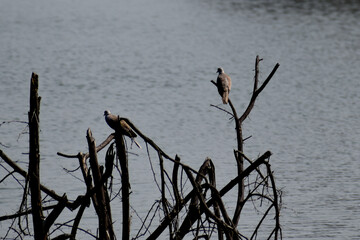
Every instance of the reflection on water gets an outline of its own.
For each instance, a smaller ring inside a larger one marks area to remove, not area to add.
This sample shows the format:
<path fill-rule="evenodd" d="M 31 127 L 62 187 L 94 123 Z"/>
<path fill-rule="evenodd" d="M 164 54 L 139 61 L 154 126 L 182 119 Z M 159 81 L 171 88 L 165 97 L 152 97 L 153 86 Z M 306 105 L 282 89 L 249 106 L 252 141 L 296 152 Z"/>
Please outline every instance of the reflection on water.
<path fill-rule="evenodd" d="M 64 173 L 62 167 L 72 169 L 76 167 L 76 162 L 56 156 L 57 151 L 75 153 L 86 150 L 85 130 L 90 126 L 98 143 L 110 133 L 103 119 L 102 112 L 106 109 L 130 118 L 144 133 L 151 137 L 171 155 L 179 154 L 183 161 L 197 168 L 208 155 L 214 160 L 220 187 L 235 174 L 232 148 L 236 147 L 233 123 L 223 113 L 211 108 L 209 104 L 220 104 L 220 100 L 210 80 L 215 79 L 217 67 L 222 66 L 233 78 L 231 97 L 239 112 L 245 108 L 251 92 L 255 55 L 265 58 L 261 63 L 261 79 L 265 78 L 277 61 L 280 68 L 258 101 L 250 117 L 244 124 L 244 135 L 254 136 L 246 142 L 245 152 L 253 158 L 269 149 L 274 153 L 271 160 L 279 186 L 284 189 L 282 221 L 283 232 L 285 239 L 360 239 L 358 222 L 360 193 L 359 168 L 360 116 L 359 101 L 360 25 L 358 19 L 360 7 L 358 1 L 189 1 L 175 2 L 160 0 L 150 2 L 143 0 L 127 2 L 108 0 L 102 2 L 92 1 L 14 1 L 4 0 L 0 9 L 0 90 L 1 110 L 0 121 L 27 120 L 29 81 L 32 70 L 40 75 L 40 93 L 42 97 L 41 126 L 42 177 L 46 185 L 73 198 L 83 189 L 83 183 Z M 146 211 L 142 193 L 154 186 L 144 153 L 139 152 L 139 157 L 131 156 L 130 164 L 132 180 L 134 207 L 140 213 Z M 17 135 L 26 127 L 18 123 L 0 126 L 0 142 L 10 148 L 1 147 L 12 159 L 26 161 L 27 135 Z M 12 201 L 22 193 L 14 191 L 15 183 L 9 181 L 1 186 L 1 214 L 14 212 L 19 206 Z M 89 211 L 87 220 L 90 225 L 97 222 Z M 114 205 L 114 219 L 122 211 Z M 117 231 L 121 232 L 120 223 L 116 222 Z M 2 223 L 0 233 L 8 226 Z M 138 222 L 133 216 L 134 229 Z M 5 174 L 1 169 L 0 176 Z"/>

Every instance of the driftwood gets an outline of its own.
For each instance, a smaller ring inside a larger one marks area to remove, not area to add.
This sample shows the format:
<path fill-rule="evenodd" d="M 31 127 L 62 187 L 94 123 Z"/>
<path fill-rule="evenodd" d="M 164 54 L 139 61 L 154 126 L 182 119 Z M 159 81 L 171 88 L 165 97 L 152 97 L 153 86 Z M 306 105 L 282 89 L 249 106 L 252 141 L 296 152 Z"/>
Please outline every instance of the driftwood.
<path fill-rule="evenodd" d="M 66 154 L 58 152 L 61 157 L 77 159 L 85 183 L 86 193 L 73 200 L 68 200 L 65 194 L 59 194 L 41 184 L 39 173 L 40 162 L 39 135 L 39 120 L 40 98 L 37 94 L 38 77 L 34 72 L 31 79 L 31 86 L 29 120 L 30 142 L 29 168 L 27 172 L 10 159 L 4 152 L 0 150 L 0 156 L 4 163 L 0 163 L 10 173 L 1 179 L 0 183 L 16 173 L 27 179 L 22 201 L 18 212 L 8 216 L 0 216 L 0 221 L 12 221 L 5 238 L 9 236 L 21 237 L 30 234 L 34 235 L 34 239 L 76 239 L 78 230 L 87 233 L 89 237 L 100 239 L 116 239 L 111 211 L 112 200 L 109 191 L 121 195 L 122 207 L 122 239 L 156 239 L 160 238 L 181 239 L 190 234 L 196 239 L 204 238 L 231 239 L 256 239 L 266 221 L 274 222 L 271 230 L 265 234 L 268 239 L 282 239 L 280 223 L 281 193 L 276 187 L 272 169 L 269 160 L 272 152 L 267 151 L 256 159 L 252 160 L 244 154 L 242 130 L 242 122 L 246 120 L 254 106 L 257 97 L 264 89 L 280 65 L 278 63 L 259 88 L 259 64 L 261 60 L 257 55 L 255 63 L 255 72 L 253 92 L 247 108 L 239 117 L 230 99 L 229 104 L 231 112 L 221 107 L 210 105 L 230 115 L 234 119 L 237 138 L 237 149 L 233 150 L 237 167 L 237 175 L 222 188 L 218 188 L 216 181 L 216 169 L 211 159 L 207 157 L 198 171 L 182 162 L 178 156 L 171 157 L 152 140 L 140 131 L 129 119 L 119 117 L 119 121 L 125 121 L 145 144 L 150 162 L 150 152 L 154 152 L 157 156 L 159 170 L 158 177 L 152 169 L 159 192 L 159 197 L 154 202 L 147 214 L 143 216 L 141 225 L 137 233 L 132 234 L 131 223 L 130 175 L 131 171 L 128 166 L 128 154 L 125 139 L 121 132 L 115 132 L 109 135 L 102 143 L 97 146 L 90 129 L 87 129 L 88 153 Z M 240 221 L 240 217 L 246 203 L 254 204 L 258 201 L 267 207 L 250 234 L 242 233 L 241 223 L 247 219 Z M 83 214 L 91 204 L 94 207 L 98 220 L 97 236 L 79 227 Z M 222 198 L 235 188 L 237 192 L 236 204 L 232 215 Z M 65 208 L 75 212 L 73 220 L 62 223 L 56 223 L 57 218 Z M 104 166 L 99 166 L 97 153 L 107 147 Z M 27 219 L 28 214 L 33 216 L 33 232 L 31 233 L 26 223 L 22 223 L 21 218 Z M 121 179 L 121 188 L 116 190 L 112 183 L 113 178 Z M 52 204 L 44 204 L 41 192 L 52 199 Z M 31 208 L 27 207 L 28 188 L 31 193 Z M 43 210 L 51 211 L 47 216 L 43 215 Z M 16 219 L 19 227 L 14 227 Z M 244 160 L 249 165 L 245 168 Z M 216 81 L 211 81 L 216 87 Z M 116 165 L 118 160 L 120 168 Z M 164 233 L 167 228 L 168 232 Z"/>

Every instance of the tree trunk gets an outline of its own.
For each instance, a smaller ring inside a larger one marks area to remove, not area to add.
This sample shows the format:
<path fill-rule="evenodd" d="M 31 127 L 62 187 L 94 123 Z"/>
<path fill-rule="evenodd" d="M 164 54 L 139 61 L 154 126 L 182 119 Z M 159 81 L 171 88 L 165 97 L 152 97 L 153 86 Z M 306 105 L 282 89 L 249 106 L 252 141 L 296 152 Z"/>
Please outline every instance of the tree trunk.
<path fill-rule="evenodd" d="M 41 97 L 38 96 L 38 76 L 36 73 L 32 73 L 30 88 L 30 110 L 28 114 L 29 126 L 29 167 L 28 169 L 29 185 L 31 193 L 31 203 L 33 220 L 34 234 L 35 239 L 47 239 L 47 235 L 43 226 L 44 217 L 43 216 L 41 200 L 40 181 L 40 160 L 39 137 L 39 123 L 40 101 Z"/>
<path fill-rule="evenodd" d="M 117 153 L 119 158 L 120 166 L 122 174 L 121 173 L 122 189 L 122 196 L 123 216 L 123 220 L 122 239 L 125 240 L 129 240 L 130 238 L 130 205 L 129 201 L 130 184 L 129 179 L 128 160 L 126 154 L 124 139 L 122 134 L 118 131 L 116 131 L 115 137 Z"/>

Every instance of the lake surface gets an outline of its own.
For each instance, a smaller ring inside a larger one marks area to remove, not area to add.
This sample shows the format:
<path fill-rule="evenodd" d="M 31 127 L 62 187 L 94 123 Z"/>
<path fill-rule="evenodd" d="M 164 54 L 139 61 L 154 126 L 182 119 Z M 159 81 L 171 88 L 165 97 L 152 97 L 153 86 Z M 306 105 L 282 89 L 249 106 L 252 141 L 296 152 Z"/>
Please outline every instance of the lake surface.
<path fill-rule="evenodd" d="M 258 99 L 250 117 L 244 123 L 244 136 L 253 136 L 245 143 L 245 153 L 253 159 L 268 150 L 272 151 L 271 164 L 275 173 L 277 185 L 283 192 L 283 203 L 281 223 L 284 239 L 360 239 L 360 20 L 360 1 L 237 1 L 201 0 L 197 1 L 149 0 L 124 1 L 120 0 L 90 1 L 73 0 L 55 1 L 1 0 L 0 5 L 0 121 L 27 121 L 29 82 L 32 72 L 39 73 L 41 102 L 41 181 L 60 194 L 67 192 L 70 199 L 85 191 L 80 172 L 68 174 L 62 168 L 75 169 L 78 161 L 57 156 L 57 152 L 72 154 L 87 151 L 86 130 L 90 127 L 98 144 L 111 133 L 102 116 L 105 109 L 129 118 L 143 133 L 150 137 L 171 156 L 179 155 L 184 162 L 197 169 L 208 156 L 214 161 L 217 173 L 218 186 L 222 186 L 236 174 L 233 150 L 236 146 L 234 124 L 225 113 L 214 108 L 209 104 L 221 105 L 221 99 L 210 80 L 215 79 L 217 67 L 221 66 L 232 77 L 233 85 L 230 96 L 239 113 L 244 110 L 251 95 L 255 56 L 259 55 L 263 60 L 260 65 L 260 80 L 264 80 L 277 62 L 280 68 Z M 145 149 L 139 150 L 132 147 L 129 157 L 133 206 L 142 215 L 153 202 L 154 183 Z M 14 122 L 0 125 L 0 149 L 26 169 L 28 145 L 25 124 Z M 10 178 L 0 185 L 0 215 L 13 213 L 18 209 L 22 192 L 16 182 Z M 80 225 L 94 232 L 97 220 L 91 207 Z M 118 239 L 121 235 L 120 207 L 112 206 Z M 0 222 L 0 237 L 6 232 L 9 222 Z M 133 212 L 133 229 L 138 228 L 137 215 Z M 65 213 L 64 219 L 71 219 L 75 213 Z M 1 168 L 0 179 L 7 173 Z M 156 157 L 152 157 L 153 165 L 157 167 Z M 79 234 L 79 239 L 87 239 L 86 235 Z"/>

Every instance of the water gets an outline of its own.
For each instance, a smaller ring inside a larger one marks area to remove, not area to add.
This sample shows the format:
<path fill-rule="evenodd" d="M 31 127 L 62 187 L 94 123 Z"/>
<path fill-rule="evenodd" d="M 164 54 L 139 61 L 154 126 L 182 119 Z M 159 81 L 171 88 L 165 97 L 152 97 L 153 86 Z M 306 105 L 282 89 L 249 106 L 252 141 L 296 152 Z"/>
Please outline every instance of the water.
<path fill-rule="evenodd" d="M 41 180 L 60 194 L 66 191 L 71 200 L 85 188 L 82 182 L 64 172 L 62 168 L 73 169 L 77 166 L 76 160 L 57 157 L 57 151 L 72 154 L 86 150 L 85 130 L 90 127 L 99 144 L 111 132 L 104 122 L 102 114 L 105 109 L 129 118 L 147 135 L 160 145 L 170 155 L 179 154 L 183 161 L 197 169 L 208 155 L 216 164 L 218 185 L 223 186 L 235 173 L 232 149 L 236 147 L 234 127 L 225 114 L 208 105 L 222 103 L 210 80 L 216 78 L 216 68 L 222 66 L 233 79 L 231 98 L 239 112 L 245 108 L 251 92 L 255 56 L 259 54 L 264 59 L 260 66 L 260 77 L 264 80 L 276 63 L 280 62 L 280 68 L 259 98 L 253 111 L 244 124 L 244 136 L 253 135 L 245 144 L 245 152 L 253 158 L 269 149 L 273 152 L 271 162 L 276 175 L 277 186 L 283 189 L 282 230 L 285 239 L 360 239 L 359 209 L 360 201 L 359 143 L 360 139 L 360 68 L 360 24 L 358 20 L 360 5 L 357 1 L 232 1 L 201 0 L 197 1 L 175 1 L 155 0 L 119 1 L 109 0 L 101 1 L 16 1 L 2 0 L 0 10 L 0 94 L 1 108 L 0 121 L 27 121 L 30 72 L 39 73 L 41 102 Z M 133 203 L 139 213 L 145 212 L 152 201 L 144 201 L 144 192 L 151 195 L 150 185 L 154 187 L 145 150 L 133 150 L 140 156 L 131 155 L 129 162 L 132 177 Z M 1 149 L 26 169 L 27 136 L 21 133 L 26 126 L 21 123 L 1 124 L 0 131 Z M 18 207 L 21 189 L 10 179 L 1 184 L 0 215 L 13 213 Z M 82 226 L 87 229 L 98 222 L 93 217 L 93 210 L 89 209 Z M 0 236 L 6 231 L 9 222 L 1 222 Z M 114 217 L 120 213 L 119 207 L 113 206 Z M 120 220 L 115 223 L 120 237 Z M 154 155 L 152 159 L 154 167 L 158 166 Z M 133 212 L 133 225 L 136 229 L 136 218 Z M 0 176 L 4 176 L 6 171 L 0 170 Z"/>

